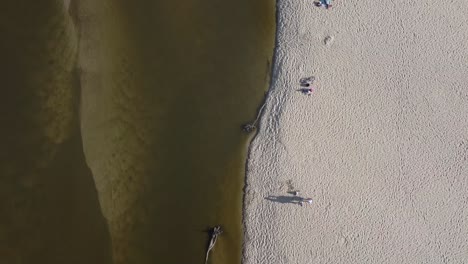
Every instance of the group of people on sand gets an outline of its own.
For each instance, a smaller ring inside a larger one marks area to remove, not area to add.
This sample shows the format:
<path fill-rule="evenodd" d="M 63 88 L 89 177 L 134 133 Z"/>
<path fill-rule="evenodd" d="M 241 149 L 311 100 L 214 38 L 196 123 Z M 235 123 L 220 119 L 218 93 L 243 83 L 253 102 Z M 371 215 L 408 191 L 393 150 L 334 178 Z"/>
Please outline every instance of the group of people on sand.
<path fill-rule="evenodd" d="M 312 76 L 310 77 L 303 78 L 300 80 L 300 84 L 302 88 L 299 90 L 303 93 L 309 96 L 311 95 L 314 90 L 314 88 L 312 85 L 315 79 L 316 78 Z M 313 3 L 318 7 L 322 7 L 322 6 L 328 9 L 332 7 L 332 3 L 331 5 L 332 0 L 319 0 Z"/>
<path fill-rule="evenodd" d="M 300 84 L 302 88 L 299 90 L 303 93 L 309 96 L 311 95 L 314 90 L 314 88 L 312 85 L 315 79 L 316 78 L 312 76 L 310 77 L 303 78 L 300 80 Z"/>

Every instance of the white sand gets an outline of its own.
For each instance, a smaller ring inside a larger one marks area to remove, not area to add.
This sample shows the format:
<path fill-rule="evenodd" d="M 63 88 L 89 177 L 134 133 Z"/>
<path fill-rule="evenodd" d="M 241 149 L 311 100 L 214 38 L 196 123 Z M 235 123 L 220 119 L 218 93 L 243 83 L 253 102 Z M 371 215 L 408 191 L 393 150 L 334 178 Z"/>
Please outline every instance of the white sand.
<path fill-rule="evenodd" d="M 258 135 L 251 146 L 248 164 L 245 210 L 245 231 L 244 264 L 269 263 L 468 263 L 468 0 L 438 1 L 414 1 L 336 0 L 332 10 L 316 8 L 310 0 L 278 0 L 278 38 L 272 85 Z M 317 76 L 317 90 L 309 97 L 297 92 L 299 79 L 311 75 Z M 289 201 L 288 186 L 301 190 L 301 196 L 314 198 L 313 204 L 302 207 Z M 267 200 L 268 196 L 287 196 L 279 199 L 285 203 Z M 327 44 L 323 43 L 327 35 L 333 38 Z"/>

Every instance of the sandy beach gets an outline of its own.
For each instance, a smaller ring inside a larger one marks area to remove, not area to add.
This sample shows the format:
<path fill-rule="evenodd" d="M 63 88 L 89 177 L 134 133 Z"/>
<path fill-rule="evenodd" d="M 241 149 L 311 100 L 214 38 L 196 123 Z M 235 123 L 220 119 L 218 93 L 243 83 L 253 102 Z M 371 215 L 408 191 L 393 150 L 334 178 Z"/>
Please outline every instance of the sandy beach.
<path fill-rule="evenodd" d="M 315 7 L 312 1 L 278 0 L 278 29 L 271 87 L 257 135 L 250 147 L 244 203 L 244 240 L 243 263 L 298 263 L 468 263 L 468 20 L 468 1 L 458 0 L 443 3 L 435 1 L 379 1 L 363 0 L 335 1 L 331 10 Z M 315 75 L 315 90 L 310 97 L 300 93 L 299 79 Z M 314 203 L 301 206 L 297 198 L 312 198 Z M 288 193 L 295 190 L 301 191 L 298 197 Z"/>

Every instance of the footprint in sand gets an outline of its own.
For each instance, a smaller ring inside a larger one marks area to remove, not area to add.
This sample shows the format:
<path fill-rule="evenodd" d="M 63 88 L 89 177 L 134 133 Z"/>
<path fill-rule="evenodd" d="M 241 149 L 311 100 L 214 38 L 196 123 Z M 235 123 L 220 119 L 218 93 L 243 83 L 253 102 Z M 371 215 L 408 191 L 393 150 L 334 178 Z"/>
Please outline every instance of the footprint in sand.
<path fill-rule="evenodd" d="M 334 37 L 332 36 L 326 36 L 323 41 L 325 45 L 329 46 L 333 43 Z"/>
<path fill-rule="evenodd" d="M 287 191 L 290 192 L 294 191 L 295 189 L 293 185 L 292 179 L 288 179 L 286 182 L 287 187 Z"/>
<path fill-rule="evenodd" d="M 342 246 L 346 246 L 348 245 L 348 241 L 346 237 L 341 237 L 339 240 L 339 244 Z"/>

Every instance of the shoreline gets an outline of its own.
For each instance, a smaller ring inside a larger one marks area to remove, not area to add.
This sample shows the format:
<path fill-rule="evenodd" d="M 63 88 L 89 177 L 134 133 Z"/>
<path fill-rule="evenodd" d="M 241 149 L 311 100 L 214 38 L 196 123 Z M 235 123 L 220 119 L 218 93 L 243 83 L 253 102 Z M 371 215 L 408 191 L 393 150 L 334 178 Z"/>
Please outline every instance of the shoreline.
<path fill-rule="evenodd" d="M 468 261 L 468 226 L 467 181 L 468 165 L 468 114 L 468 93 L 463 89 L 468 83 L 463 58 L 468 57 L 468 42 L 459 29 L 468 5 L 460 0 L 449 6 L 410 2 L 411 8 L 393 3 L 378 3 L 368 0 L 336 1 L 332 10 L 316 8 L 312 2 L 285 0 L 277 0 L 277 27 L 271 80 L 265 106 L 255 135 L 248 148 L 243 207 L 243 263 L 425 263 L 430 262 L 463 263 Z M 310 98 L 298 92 L 300 78 L 316 76 L 316 89 Z M 298 206 L 288 191 L 300 190 L 303 197 L 313 197 L 313 205 Z"/>
<path fill-rule="evenodd" d="M 186 7 L 171 3 L 139 1 L 130 3 L 110 2 L 102 4 L 86 1 L 77 3 L 81 21 L 80 68 L 82 88 L 81 121 L 85 154 L 95 180 L 103 213 L 108 222 L 112 244 L 113 259 L 115 263 L 151 263 L 155 260 L 166 263 L 188 263 L 205 258 L 206 229 L 221 223 L 225 232 L 210 257 L 210 261 L 218 263 L 239 263 L 241 259 L 242 227 L 241 222 L 241 206 L 246 146 L 248 139 L 238 126 L 254 116 L 257 105 L 264 95 L 267 64 L 273 53 L 273 2 L 265 0 L 255 3 L 247 1 L 232 3 L 197 5 Z M 184 254 L 178 254 L 181 236 L 184 242 Z"/>

